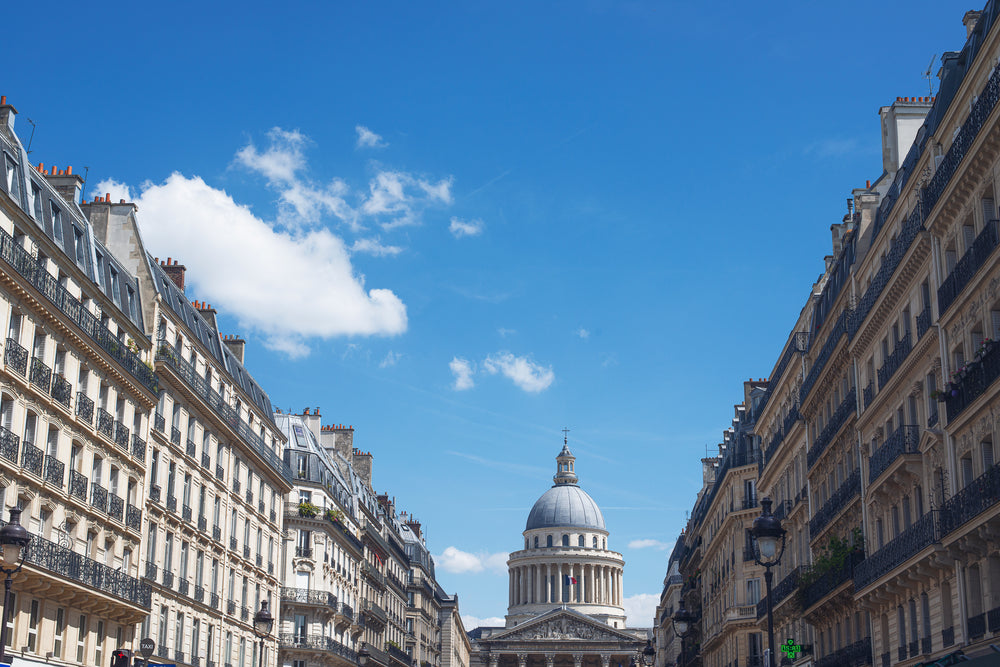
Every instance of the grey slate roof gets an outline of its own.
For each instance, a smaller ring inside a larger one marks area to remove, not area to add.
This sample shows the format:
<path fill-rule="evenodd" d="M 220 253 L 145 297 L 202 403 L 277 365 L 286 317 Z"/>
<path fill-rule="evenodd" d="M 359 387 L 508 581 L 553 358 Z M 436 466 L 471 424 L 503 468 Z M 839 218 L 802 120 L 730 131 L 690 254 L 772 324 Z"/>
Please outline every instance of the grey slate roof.
<path fill-rule="evenodd" d="M 585 491 L 575 484 L 560 484 L 552 487 L 537 500 L 529 514 L 525 530 L 554 527 L 568 527 L 590 529 L 605 531 L 606 527 L 602 513 L 596 503 Z"/>

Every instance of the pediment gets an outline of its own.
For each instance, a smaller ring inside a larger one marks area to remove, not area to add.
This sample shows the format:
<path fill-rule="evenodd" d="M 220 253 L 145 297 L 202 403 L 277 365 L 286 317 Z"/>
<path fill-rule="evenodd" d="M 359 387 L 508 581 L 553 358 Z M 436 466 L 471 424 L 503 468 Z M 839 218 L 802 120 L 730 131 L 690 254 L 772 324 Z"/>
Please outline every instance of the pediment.
<path fill-rule="evenodd" d="M 557 641 L 561 642 L 577 640 L 589 642 L 608 642 L 619 643 L 623 641 L 634 642 L 638 641 L 634 636 L 618 631 L 581 613 L 561 609 L 550 612 L 530 621 L 490 637 L 487 641 L 517 642 L 522 641 Z"/>

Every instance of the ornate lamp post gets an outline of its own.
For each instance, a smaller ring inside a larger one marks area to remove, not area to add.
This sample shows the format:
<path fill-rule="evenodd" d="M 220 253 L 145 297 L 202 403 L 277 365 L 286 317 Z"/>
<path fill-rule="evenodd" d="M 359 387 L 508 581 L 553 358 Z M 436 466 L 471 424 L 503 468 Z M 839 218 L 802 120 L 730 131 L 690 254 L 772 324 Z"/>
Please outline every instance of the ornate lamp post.
<path fill-rule="evenodd" d="M 677 659 L 677 664 L 680 665 L 684 654 L 684 641 L 691 631 L 691 626 L 695 620 L 693 615 L 685 609 L 683 597 L 678 603 L 678 608 L 672 617 L 672 624 L 674 632 L 681 640 L 681 647 L 680 654 Z"/>
<path fill-rule="evenodd" d="M 357 662 L 360 667 L 366 667 L 369 661 L 370 653 L 367 647 L 367 642 L 364 642 L 358 654 Z M 415 658 L 414 661 L 415 664 Z"/>
<path fill-rule="evenodd" d="M 260 639 L 260 648 L 259 667 L 263 667 L 264 663 L 265 639 L 270 635 L 274 620 L 268 608 L 268 602 L 266 599 L 261 602 L 261 608 L 254 616 L 253 622 L 255 635 Z"/>
<path fill-rule="evenodd" d="M 765 568 L 765 576 L 767 607 L 767 619 L 769 650 L 768 667 L 775 667 L 775 651 L 772 610 L 772 575 L 771 568 L 779 564 L 785 548 L 785 542 L 786 532 L 781 523 L 771 512 L 772 499 L 766 497 L 761 500 L 762 511 L 760 516 L 754 520 L 752 527 L 749 532 L 753 540 L 755 562 Z"/>
<path fill-rule="evenodd" d="M 645 647 L 639 654 L 641 661 L 640 665 L 645 665 L 645 667 L 652 667 L 655 661 L 656 650 L 653 646 L 653 639 L 648 639 Z"/>
<path fill-rule="evenodd" d="M 20 571 L 27 552 L 27 546 L 30 540 L 30 535 L 20 523 L 21 508 L 15 507 L 10 510 L 10 521 L 0 529 L 0 571 L 6 574 L 2 622 L 0 622 L 0 658 L 5 662 L 12 662 L 4 655 L 7 641 L 7 622 L 9 618 L 9 605 L 13 575 Z"/>

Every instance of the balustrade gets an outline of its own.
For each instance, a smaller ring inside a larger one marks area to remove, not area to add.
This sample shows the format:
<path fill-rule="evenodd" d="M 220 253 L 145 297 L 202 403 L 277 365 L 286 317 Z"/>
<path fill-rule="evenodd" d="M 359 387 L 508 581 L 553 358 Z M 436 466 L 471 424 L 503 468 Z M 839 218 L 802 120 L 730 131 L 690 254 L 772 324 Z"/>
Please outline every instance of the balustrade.
<path fill-rule="evenodd" d="M 859 495 L 861 490 L 860 469 L 855 469 L 852 473 L 816 513 L 809 521 L 810 537 L 814 539 L 829 523 L 832 519 L 840 513 L 850 500 Z"/>
<path fill-rule="evenodd" d="M 883 389 L 902 364 L 912 350 L 911 332 L 907 330 L 899 341 L 897 341 L 892 352 L 882 365 L 877 372 L 878 381 L 880 390 Z"/>
<path fill-rule="evenodd" d="M 939 540 L 941 535 L 939 512 L 933 509 L 921 517 L 913 524 L 884 546 L 871 554 L 855 568 L 854 575 L 855 589 L 859 591 L 888 573 L 928 546 Z"/>
<path fill-rule="evenodd" d="M 920 427 L 915 425 L 901 425 L 889 435 L 884 444 L 872 453 L 869 459 L 869 484 L 873 482 L 901 456 L 909 454 L 919 454 L 919 439 Z"/>
<path fill-rule="evenodd" d="M 971 245 L 946 278 L 938 289 L 938 306 L 940 315 L 944 314 L 964 288 L 988 259 L 998 244 L 998 237 L 997 220 L 991 220 L 985 224 L 983 229 L 977 236 Z"/>
<path fill-rule="evenodd" d="M 6 342 L 4 354 L 4 362 L 7 368 L 16 372 L 23 377 L 27 376 L 28 351 L 14 339 L 8 338 Z"/>
<path fill-rule="evenodd" d="M 807 453 L 807 465 L 812 468 L 841 428 L 856 411 L 856 390 L 852 388 L 831 416 L 829 421 L 825 426 Z"/>

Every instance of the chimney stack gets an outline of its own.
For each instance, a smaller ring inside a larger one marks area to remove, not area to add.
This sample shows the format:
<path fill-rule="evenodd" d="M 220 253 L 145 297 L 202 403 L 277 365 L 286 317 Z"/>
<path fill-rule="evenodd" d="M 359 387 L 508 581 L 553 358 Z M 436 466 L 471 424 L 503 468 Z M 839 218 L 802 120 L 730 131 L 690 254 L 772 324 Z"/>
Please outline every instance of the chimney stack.
<path fill-rule="evenodd" d="M 227 335 L 223 337 L 223 343 L 226 347 L 236 358 L 240 364 L 244 364 L 245 346 L 246 345 L 245 341 L 237 335 Z"/>
<path fill-rule="evenodd" d="M 217 318 L 217 310 L 210 304 L 204 302 L 196 301 L 193 304 L 200 314 L 209 324 L 216 333 L 218 333 Z"/>
<path fill-rule="evenodd" d="M 4 128 L 11 132 L 13 131 L 15 118 L 17 111 L 12 105 L 8 104 L 6 96 L 0 96 L 0 128 Z"/>
<path fill-rule="evenodd" d="M 51 171 L 42 170 L 41 172 L 66 202 L 70 204 L 79 203 L 84 181 L 79 175 L 73 173 L 71 165 L 64 170 L 58 170 L 53 166 Z"/>
<path fill-rule="evenodd" d="M 161 267 L 183 293 L 185 290 L 185 277 L 186 267 L 168 257 L 166 261 L 161 263 Z"/>
<path fill-rule="evenodd" d="M 373 458 L 370 452 L 363 452 L 358 449 L 353 449 L 351 461 L 356 474 L 366 483 L 368 487 L 372 487 L 372 476 Z"/>

